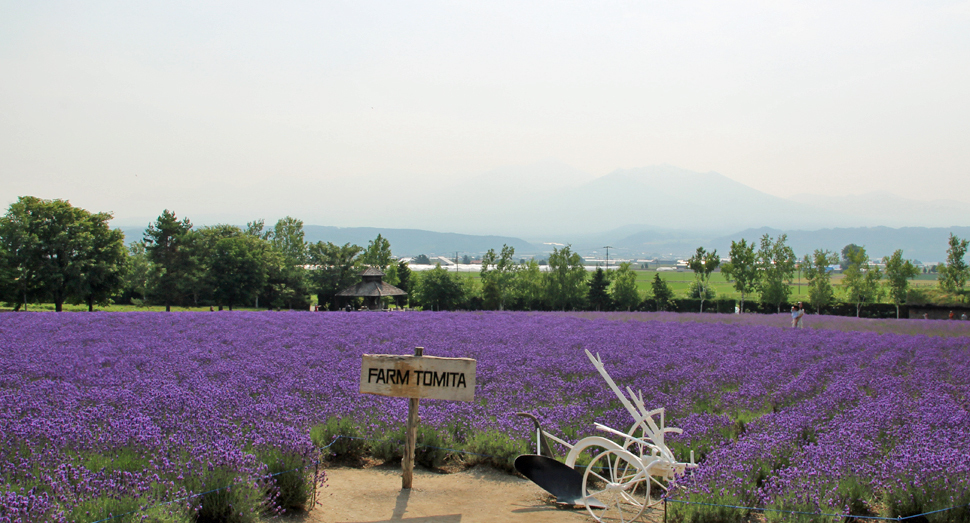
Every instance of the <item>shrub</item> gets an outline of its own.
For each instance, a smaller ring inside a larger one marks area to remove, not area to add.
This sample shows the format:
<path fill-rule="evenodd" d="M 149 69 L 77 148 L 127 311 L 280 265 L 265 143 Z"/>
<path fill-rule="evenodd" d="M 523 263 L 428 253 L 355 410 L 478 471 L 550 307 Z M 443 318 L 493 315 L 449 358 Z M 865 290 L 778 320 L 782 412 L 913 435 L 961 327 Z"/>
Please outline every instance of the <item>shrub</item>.
<path fill-rule="evenodd" d="M 917 486 L 910 480 L 902 480 L 895 487 L 884 492 L 882 498 L 882 512 L 881 516 L 889 518 L 910 518 L 917 523 L 959 523 L 970 521 L 970 491 L 965 490 L 960 494 L 954 496 L 947 493 L 952 491 L 955 484 L 940 480 L 932 481 Z M 915 518 L 911 518 L 916 515 L 939 510 L 942 511 Z M 956 507 L 951 510 L 944 510 L 952 507 Z"/>
<path fill-rule="evenodd" d="M 196 523 L 257 523 L 266 501 L 262 492 L 251 482 L 245 480 L 232 470 L 224 467 L 215 467 L 200 480 L 195 476 L 187 477 L 187 488 L 191 493 L 200 494 L 189 501 L 194 511 Z"/>
<path fill-rule="evenodd" d="M 444 449 L 454 448 L 455 442 L 449 433 L 440 431 L 430 426 L 418 425 L 416 437 L 415 463 L 430 468 L 438 468 L 443 466 L 452 452 Z M 404 427 L 400 427 L 391 431 L 385 431 L 386 437 L 379 441 L 371 442 L 369 446 L 370 455 L 375 459 L 387 462 L 399 462 L 403 457 L 406 435 Z"/>
<path fill-rule="evenodd" d="M 269 481 L 267 496 L 277 507 L 285 511 L 302 510 L 306 509 L 315 487 L 314 469 L 311 461 L 295 453 L 285 453 L 274 449 L 261 452 L 259 456 L 262 463 L 266 464 L 268 474 L 272 476 Z"/>
<path fill-rule="evenodd" d="M 417 428 L 417 443 L 415 453 L 415 462 L 429 468 L 437 468 L 442 466 L 452 451 L 446 450 L 454 447 L 454 442 L 447 433 L 440 432 L 432 427 L 421 425 Z"/>
<path fill-rule="evenodd" d="M 688 284 L 688 287 L 686 293 L 687 297 L 693 299 L 701 299 L 701 286 L 697 281 L 693 281 Z M 704 295 L 705 300 L 712 300 L 716 298 L 716 291 L 712 285 L 704 285 Z"/>
<path fill-rule="evenodd" d="M 397 429 L 383 431 L 386 437 L 378 441 L 371 442 L 369 446 L 371 456 L 375 459 L 383 461 L 387 463 L 400 462 L 403 456 L 404 443 L 405 439 L 405 429 L 399 426 Z"/>
<path fill-rule="evenodd" d="M 331 417 L 323 424 L 314 426 L 311 430 L 310 436 L 313 443 L 336 458 L 353 460 L 362 459 L 367 449 L 367 442 L 361 438 L 362 434 L 356 421 L 351 418 L 337 417 Z"/>
<path fill-rule="evenodd" d="M 465 450 L 474 454 L 463 454 L 466 463 L 473 464 L 486 463 L 509 472 L 514 470 L 513 462 L 518 455 L 531 453 L 528 441 L 510 439 L 508 435 L 494 430 L 490 430 L 472 435 L 466 440 Z"/>
<path fill-rule="evenodd" d="M 716 505 L 738 504 L 738 500 L 727 497 L 713 497 L 707 496 L 702 498 L 693 495 L 690 501 L 712 504 L 692 504 L 684 502 L 672 501 L 667 505 L 671 520 L 686 523 L 742 523 L 747 520 L 749 514 L 747 510 L 743 510 Z"/>
<path fill-rule="evenodd" d="M 125 521 L 134 520 L 132 517 L 137 515 L 140 520 L 140 515 L 136 514 L 140 507 L 139 500 L 129 497 L 119 498 L 104 496 L 97 498 L 84 501 L 75 506 L 68 518 L 70 521 L 77 521 L 96 520 L 111 517 L 115 517 L 114 521 Z M 4 512 L 0 511 L 0 515 Z"/>
<path fill-rule="evenodd" d="M 170 504 L 159 504 L 144 508 L 140 505 L 145 501 L 132 498 L 117 498 L 108 496 L 85 501 L 75 507 L 68 516 L 68 521 L 94 521 L 111 517 L 111 523 L 190 523 L 194 520 L 183 507 Z"/>

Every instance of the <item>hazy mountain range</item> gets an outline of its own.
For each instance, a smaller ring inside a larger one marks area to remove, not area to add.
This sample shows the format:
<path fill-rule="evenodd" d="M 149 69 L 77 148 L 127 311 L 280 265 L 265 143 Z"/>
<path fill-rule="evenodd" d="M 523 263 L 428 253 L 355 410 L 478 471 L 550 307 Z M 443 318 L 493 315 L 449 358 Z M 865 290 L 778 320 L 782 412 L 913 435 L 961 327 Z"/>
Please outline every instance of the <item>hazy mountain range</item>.
<path fill-rule="evenodd" d="M 406 197 L 416 208 L 441 209 L 448 217 L 448 230 L 461 233 L 513 235 L 535 241 L 560 241 L 634 225 L 642 230 L 690 230 L 726 234 L 750 228 L 766 227 L 805 230 L 841 227 L 944 227 L 970 225 L 970 204 L 952 200 L 921 201 L 908 199 L 883 192 L 837 197 L 802 194 L 791 198 L 782 198 L 759 191 L 715 172 L 699 173 L 667 165 L 617 170 L 604 176 L 596 177 L 561 164 L 547 162 L 531 166 L 500 169 L 458 181 L 454 185 L 438 188 L 422 188 L 420 192 Z M 401 212 L 410 227 L 440 231 L 440 215 L 426 219 Z"/>
<path fill-rule="evenodd" d="M 546 253 L 555 245 L 569 244 L 586 256 L 601 256 L 606 245 L 618 256 L 629 258 L 676 258 L 689 256 L 699 245 L 726 255 L 733 239 L 757 240 L 762 234 L 788 233 L 790 244 L 800 256 L 818 248 L 838 250 L 850 242 L 866 246 L 872 257 L 882 257 L 901 247 L 906 257 L 929 261 L 944 260 L 948 233 L 970 238 L 970 204 L 952 200 L 918 201 L 883 192 L 844 196 L 797 195 L 787 199 L 764 193 L 715 172 L 699 173 L 667 165 L 618 170 L 601 177 L 552 161 L 526 166 L 509 167 L 455 179 L 451 183 L 421 184 L 401 182 L 391 187 L 370 183 L 365 177 L 346 181 L 347 187 L 329 186 L 329 194 L 358 194 L 358 198 L 326 198 L 327 216 L 340 217 L 337 224 L 359 218 L 363 223 L 386 222 L 386 227 L 338 227 L 312 224 L 313 218 L 306 219 L 306 240 L 365 245 L 380 232 L 390 240 L 396 255 L 477 253 L 509 243 L 522 255 Z M 143 228 L 125 227 L 128 238 L 140 238 Z M 376 204 L 369 208 L 360 193 L 373 196 Z"/>

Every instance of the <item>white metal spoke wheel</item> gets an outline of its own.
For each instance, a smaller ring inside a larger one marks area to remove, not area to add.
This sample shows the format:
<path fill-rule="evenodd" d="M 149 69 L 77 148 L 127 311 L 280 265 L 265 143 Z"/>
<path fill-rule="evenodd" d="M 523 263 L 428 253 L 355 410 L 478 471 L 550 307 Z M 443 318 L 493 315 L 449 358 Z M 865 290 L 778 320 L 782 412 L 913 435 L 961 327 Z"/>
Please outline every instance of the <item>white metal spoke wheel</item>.
<path fill-rule="evenodd" d="M 663 501 L 663 498 L 667 496 L 669 489 L 669 484 L 667 479 L 662 477 L 658 479 L 656 476 L 648 476 L 650 480 L 649 484 L 650 488 L 648 493 L 647 506 L 651 507 Z"/>
<path fill-rule="evenodd" d="M 651 505 L 651 478 L 646 475 L 639 459 L 626 451 L 608 450 L 597 455 L 586 468 L 583 479 L 583 494 L 587 499 L 586 506 L 595 521 L 613 523 L 627 523 L 636 520 L 647 506 Z"/>

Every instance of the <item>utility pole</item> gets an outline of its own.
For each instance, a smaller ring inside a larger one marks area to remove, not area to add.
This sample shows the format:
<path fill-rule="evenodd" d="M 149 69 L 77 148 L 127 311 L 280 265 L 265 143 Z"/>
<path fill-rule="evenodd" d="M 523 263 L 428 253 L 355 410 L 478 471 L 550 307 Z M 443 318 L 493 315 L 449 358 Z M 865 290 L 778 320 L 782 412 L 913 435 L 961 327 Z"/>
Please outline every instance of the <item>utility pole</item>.
<path fill-rule="evenodd" d="M 611 246 L 605 246 L 606 252 L 606 270 L 608 274 L 609 266 L 609 249 L 613 247 Z"/>
<path fill-rule="evenodd" d="M 459 251 L 456 251 L 455 256 L 456 273 L 457 271 L 458 273 L 458 257 Z"/>

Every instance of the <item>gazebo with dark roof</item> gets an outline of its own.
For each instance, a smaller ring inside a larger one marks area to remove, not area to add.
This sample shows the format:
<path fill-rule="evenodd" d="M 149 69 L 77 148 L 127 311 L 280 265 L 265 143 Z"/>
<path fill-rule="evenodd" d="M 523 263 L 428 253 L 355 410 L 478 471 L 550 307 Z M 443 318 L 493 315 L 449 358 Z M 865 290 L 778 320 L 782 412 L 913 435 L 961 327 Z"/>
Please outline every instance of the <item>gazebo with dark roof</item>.
<path fill-rule="evenodd" d="M 369 267 L 361 273 L 362 281 L 337 293 L 337 296 L 350 297 L 362 297 L 364 300 L 364 306 L 372 310 L 378 310 L 382 307 L 380 298 L 386 296 L 397 296 L 408 295 L 405 291 L 382 281 L 382 277 L 386 274 L 377 268 Z"/>

